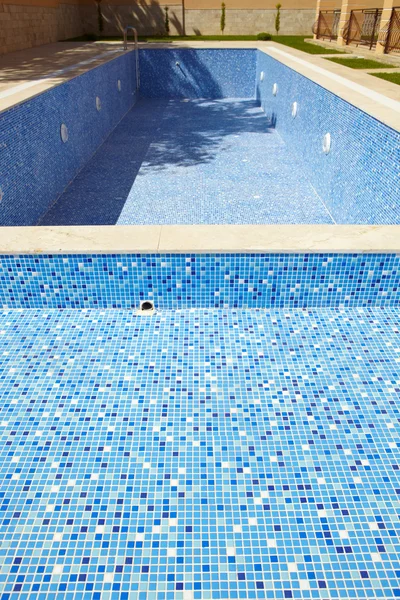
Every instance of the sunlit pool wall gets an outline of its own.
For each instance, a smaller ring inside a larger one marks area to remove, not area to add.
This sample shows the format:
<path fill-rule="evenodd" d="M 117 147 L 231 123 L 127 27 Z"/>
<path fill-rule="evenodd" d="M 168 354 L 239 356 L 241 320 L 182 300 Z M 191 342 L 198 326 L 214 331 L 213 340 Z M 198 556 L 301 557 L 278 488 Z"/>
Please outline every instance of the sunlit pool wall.
<path fill-rule="evenodd" d="M 57 198 L 104 141 L 122 118 L 134 105 L 137 98 L 135 52 L 127 52 L 106 63 L 43 93 L 0 114 L 0 187 L 2 191 L 2 200 L 0 204 L 0 225 L 34 225 Z M 63 144 L 60 128 L 64 123 L 68 130 L 68 141 Z M 97 96 L 101 103 L 101 110 L 97 110 L 96 101 Z"/>
<path fill-rule="evenodd" d="M 257 61 L 257 97 L 269 118 L 298 161 L 292 168 L 304 169 L 310 181 L 338 223 L 359 224 L 400 224 L 400 196 L 399 187 L 400 165 L 400 134 L 391 128 L 266 54 L 258 50 Z M 326 155 L 323 150 L 323 138 L 328 132 L 331 137 L 331 151 Z M 292 107 L 297 102 L 297 115 L 292 117 Z M 273 96 L 273 86 L 276 82 L 278 92 Z M 264 73 L 263 82 L 260 74 Z"/>

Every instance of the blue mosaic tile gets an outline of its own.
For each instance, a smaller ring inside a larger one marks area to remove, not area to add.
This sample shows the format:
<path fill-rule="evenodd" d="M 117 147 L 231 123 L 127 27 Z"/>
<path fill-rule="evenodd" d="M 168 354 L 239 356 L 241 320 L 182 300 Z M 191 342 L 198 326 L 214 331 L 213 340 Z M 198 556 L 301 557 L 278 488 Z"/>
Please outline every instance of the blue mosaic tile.
<path fill-rule="evenodd" d="M 259 51 L 257 71 L 257 97 L 270 119 L 275 123 L 277 130 L 292 151 L 302 161 L 303 169 L 309 181 L 315 188 L 337 223 L 354 224 L 400 224 L 400 218 L 400 134 L 386 125 L 298 73 Z M 331 152 L 326 156 L 322 149 L 323 136 L 329 132 L 332 140 Z M 296 118 L 292 118 L 292 105 L 295 101 L 299 104 Z M 278 93 L 273 97 L 272 88 L 274 83 L 278 83 Z M 264 72 L 264 80 L 260 81 L 261 70 Z"/>
<path fill-rule="evenodd" d="M 42 219 L 40 225 L 131 224 L 139 225 L 160 224 L 203 224 L 332 223 L 332 219 L 323 203 L 301 171 L 301 163 L 289 150 L 254 100 L 180 101 L 144 99 L 140 101 L 121 122 L 90 162 Z"/>
<path fill-rule="evenodd" d="M 255 78 L 257 58 L 257 51 L 253 49 L 189 49 L 177 48 L 163 49 L 140 49 L 141 91 L 141 96 L 145 98 L 207 98 L 211 99 L 224 98 L 255 98 L 256 88 Z"/>
<path fill-rule="evenodd" d="M 400 594 L 399 451 L 399 314 L 397 309 L 321 309 L 316 312 L 296 310 L 244 311 L 205 310 L 163 311 L 153 317 L 137 317 L 131 311 L 21 310 L 0 312 L 0 382 L 1 554 L 0 600 L 105 599 L 119 600 L 338 599 L 395 598 Z"/>
<path fill-rule="evenodd" d="M 0 185 L 3 195 L 0 205 L 0 225 L 35 225 L 38 221 L 90 158 L 136 101 L 135 56 L 133 52 L 128 52 L 65 83 L 43 93 L 0 114 Z M 68 127 L 68 143 L 62 143 L 60 129 L 62 122 Z M 100 113 L 96 108 L 96 96 L 102 101 Z M 121 91 L 116 87 L 119 79 L 121 83 Z"/>
<path fill-rule="evenodd" d="M 400 256 L 392 254 L 145 254 L 93 255 L 72 255 L 0 256 L 0 307 L 27 308 L 137 308 L 141 300 L 153 300 L 158 308 L 236 308 L 375 306 L 398 306 L 400 294 Z"/>

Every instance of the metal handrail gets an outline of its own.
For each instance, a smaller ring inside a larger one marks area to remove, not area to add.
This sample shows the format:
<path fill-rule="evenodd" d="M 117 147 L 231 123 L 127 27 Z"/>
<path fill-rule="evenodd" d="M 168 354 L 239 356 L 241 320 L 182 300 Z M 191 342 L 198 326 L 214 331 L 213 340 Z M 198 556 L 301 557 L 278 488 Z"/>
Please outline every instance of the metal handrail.
<path fill-rule="evenodd" d="M 128 50 L 128 33 L 130 29 L 134 35 L 134 39 L 136 58 L 136 79 L 137 89 L 141 88 L 140 87 L 140 80 L 139 59 L 138 38 L 137 29 L 132 26 L 126 26 L 123 33 L 123 45 L 124 51 Z"/>

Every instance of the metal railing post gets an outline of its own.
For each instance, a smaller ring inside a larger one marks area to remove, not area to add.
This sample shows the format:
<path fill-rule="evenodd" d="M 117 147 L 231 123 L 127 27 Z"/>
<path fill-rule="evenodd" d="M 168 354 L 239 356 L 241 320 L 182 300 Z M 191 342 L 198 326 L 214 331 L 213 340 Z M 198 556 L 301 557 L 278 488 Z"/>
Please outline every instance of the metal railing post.
<path fill-rule="evenodd" d="M 349 45 L 350 36 L 351 34 L 351 30 L 353 18 L 353 10 L 351 10 L 350 15 L 347 32 L 346 39 L 346 45 Z"/>
<path fill-rule="evenodd" d="M 379 9 L 377 9 L 376 8 L 375 13 L 374 23 L 371 35 L 371 39 L 369 49 L 371 50 L 374 44 L 375 33 L 376 29 L 379 11 Z"/>
<path fill-rule="evenodd" d="M 385 44 L 384 53 L 389 53 L 391 35 L 392 31 L 392 29 L 395 17 L 395 8 L 392 8 L 392 10 L 389 23 L 388 28 L 387 36 Z"/>
<path fill-rule="evenodd" d="M 320 11 L 318 16 L 317 27 L 317 34 L 316 32 L 317 39 L 319 39 L 320 33 L 320 24 L 322 15 L 322 11 Z"/>

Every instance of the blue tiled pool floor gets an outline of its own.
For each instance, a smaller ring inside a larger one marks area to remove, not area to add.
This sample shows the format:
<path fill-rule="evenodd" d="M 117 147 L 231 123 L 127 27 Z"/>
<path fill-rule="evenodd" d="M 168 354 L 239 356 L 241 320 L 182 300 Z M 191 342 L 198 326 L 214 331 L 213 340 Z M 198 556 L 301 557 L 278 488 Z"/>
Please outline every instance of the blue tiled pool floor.
<path fill-rule="evenodd" d="M 397 309 L 222 311 L 214 310 L 166 311 L 151 317 L 138 317 L 128 310 L 36 310 L 0 312 L 1 477 L 1 546 L 0 599 L 136 599 L 167 600 L 257 598 L 393 598 L 400 595 L 399 461 L 400 319 Z"/>
<path fill-rule="evenodd" d="M 92 159 L 39 222 L 44 225 L 121 224 L 224 224 L 333 223 L 332 219 L 324 204 L 304 175 L 301 165 L 285 144 L 255 101 L 249 100 L 146 100 L 139 102 L 127 115 Z"/>

